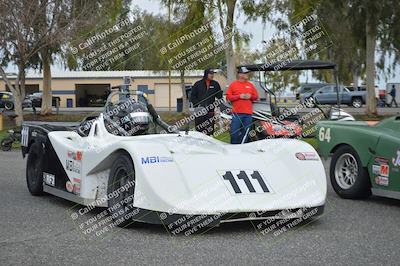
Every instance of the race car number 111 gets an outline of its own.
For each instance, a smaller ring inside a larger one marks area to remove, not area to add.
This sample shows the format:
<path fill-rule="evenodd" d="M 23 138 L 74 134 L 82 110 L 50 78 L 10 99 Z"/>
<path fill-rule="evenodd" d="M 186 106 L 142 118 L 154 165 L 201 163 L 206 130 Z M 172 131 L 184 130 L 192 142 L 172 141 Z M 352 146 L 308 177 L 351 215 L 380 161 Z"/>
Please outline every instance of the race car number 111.
<path fill-rule="evenodd" d="M 224 180 L 228 181 L 234 193 L 264 193 L 271 192 L 261 175 L 258 171 L 254 171 L 250 174 L 245 171 L 234 171 L 238 174 L 233 174 L 232 171 L 226 171 L 220 175 Z"/>

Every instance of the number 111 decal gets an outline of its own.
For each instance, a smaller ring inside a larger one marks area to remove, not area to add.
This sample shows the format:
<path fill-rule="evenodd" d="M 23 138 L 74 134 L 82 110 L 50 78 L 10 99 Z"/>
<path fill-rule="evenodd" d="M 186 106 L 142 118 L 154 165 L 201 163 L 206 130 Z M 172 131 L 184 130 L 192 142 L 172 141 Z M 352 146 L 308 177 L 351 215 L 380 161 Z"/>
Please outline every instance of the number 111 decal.
<path fill-rule="evenodd" d="M 238 174 L 234 175 L 231 171 L 225 171 L 220 174 L 224 180 L 229 182 L 231 187 L 236 194 L 243 193 L 264 193 L 271 192 L 261 175 L 258 171 L 234 171 Z"/>

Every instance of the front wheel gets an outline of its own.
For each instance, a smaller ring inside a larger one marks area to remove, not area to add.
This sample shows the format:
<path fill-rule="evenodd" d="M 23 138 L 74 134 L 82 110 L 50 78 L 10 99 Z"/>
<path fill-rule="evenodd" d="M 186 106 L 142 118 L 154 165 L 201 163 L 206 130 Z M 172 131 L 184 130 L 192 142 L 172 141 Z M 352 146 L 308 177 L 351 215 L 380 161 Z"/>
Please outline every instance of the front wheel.
<path fill-rule="evenodd" d="M 135 172 L 133 164 L 130 156 L 125 154 L 121 154 L 114 162 L 112 166 L 110 171 L 107 191 L 107 195 L 109 195 L 108 202 L 108 211 L 112 218 L 116 226 L 121 227 L 125 227 L 133 222 L 133 211 L 135 180 Z"/>
<path fill-rule="evenodd" d="M 356 108 L 361 108 L 362 106 L 362 99 L 357 97 L 358 98 L 353 98 L 352 101 L 352 106 Z"/>
<path fill-rule="evenodd" d="M 29 192 L 33 195 L 37 196 L 43 194 L 43 159 L 44 153 L 43 148 L 41 143 L 35 142 L 31 146 L 29 152 L 27 162 L 26 175 L 26 179 Z"/>
<path fill-rule="evenodd" d="M 365 198 L 371 195 L 369 176 L 367 170 L 363 167 L 359 157 L 356 151 L 352 147 L 348 146 L 342 146 L 336 150 L 332 157 L 330 168 L 330 175 L 331 183 L 335 191 L 340 197 L 350 199 L 360 199 Z"/>

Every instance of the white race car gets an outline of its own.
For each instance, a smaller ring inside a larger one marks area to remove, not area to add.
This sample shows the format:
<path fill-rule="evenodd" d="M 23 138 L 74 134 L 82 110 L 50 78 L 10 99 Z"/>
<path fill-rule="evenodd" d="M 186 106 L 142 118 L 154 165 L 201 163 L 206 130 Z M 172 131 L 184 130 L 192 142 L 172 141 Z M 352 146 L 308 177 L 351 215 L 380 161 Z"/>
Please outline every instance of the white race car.
<path fill-rule="evenodd" d="M 311 145 L 295 139 L 267 139 L 239 145 L 227 144 L 201 133 L 193 131 L 181 131 L 163 122 L 141 92 L 115 92 L 109 95 L 105 111 L 96 117 L 90 117 L 78 125 L 65 123 L 24 122 L 22 132 L 22 153 L 24 157 L 28 154 L 26 174 L 28 188 L 32 195 L 40 195 L 46 192 L 89 207 L 108 207 L 108 213 L 119 226 L 125 226 L 134 221 L 158 224 L 171 224 L 183 217 L 192 219 L 188 226 L 207 220 L 211 226 L 230 221 L 293 218 L 301 217 L 309 209 L 313 210 L 313 216 L 320 215 L 324 209 L 327 188 L 325 172 L 320 157 Z"/>

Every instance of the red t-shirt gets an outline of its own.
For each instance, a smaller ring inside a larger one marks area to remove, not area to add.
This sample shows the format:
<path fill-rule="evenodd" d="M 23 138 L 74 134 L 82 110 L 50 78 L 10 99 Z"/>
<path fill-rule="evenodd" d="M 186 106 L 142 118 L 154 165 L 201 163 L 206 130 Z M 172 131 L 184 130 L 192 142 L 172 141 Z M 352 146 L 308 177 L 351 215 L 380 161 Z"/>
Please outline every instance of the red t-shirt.
<path fill-rule="evenodd" d="M 212 80 L 206 79 L 205 81 L 207 89 L 209 89 L 211 81 Z"/>
<path fill-rule="evenodd" d="M 226 93 L 226 98 L 231 102 L 233 106 L 232 111 L 233 113 L 237 113 L 252 114 L 253 112 L 252 102 L 258 99 L 258 95 L 257 90 L 251 82 L 247 81 L 243 82 L 237 80 L 232 82 L 229 87 Z M 240 99 L 240 94 L 251 94 L 251 99 Z"/>

